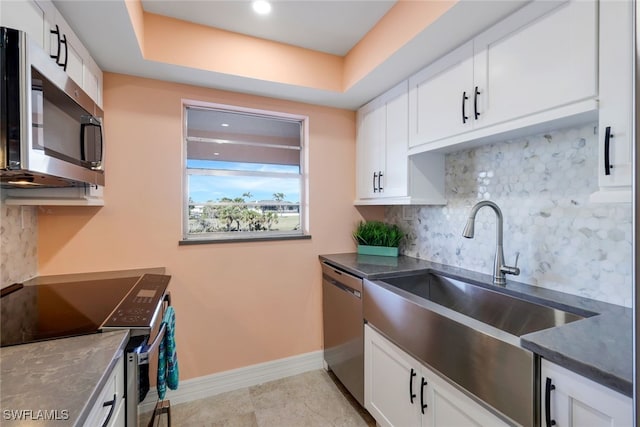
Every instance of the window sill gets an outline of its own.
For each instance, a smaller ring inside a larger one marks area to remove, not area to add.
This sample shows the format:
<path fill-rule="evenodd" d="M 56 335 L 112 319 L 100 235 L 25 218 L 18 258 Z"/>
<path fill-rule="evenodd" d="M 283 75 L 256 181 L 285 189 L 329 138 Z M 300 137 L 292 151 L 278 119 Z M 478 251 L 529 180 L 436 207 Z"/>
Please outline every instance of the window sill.
<path fill-rule="evenodd" d="M 239 243 L 254 242 L 273 241 L 296 240 L 310 240 L 312 235 L 292 235 L 284 236 L 280 236 L 253 237 L 241 238 L 227 238 L 215 239 L 207 238 L 199 239 L 181 240 L 178 242 L 179 246 L 208 244 L 229 243 Z"/>

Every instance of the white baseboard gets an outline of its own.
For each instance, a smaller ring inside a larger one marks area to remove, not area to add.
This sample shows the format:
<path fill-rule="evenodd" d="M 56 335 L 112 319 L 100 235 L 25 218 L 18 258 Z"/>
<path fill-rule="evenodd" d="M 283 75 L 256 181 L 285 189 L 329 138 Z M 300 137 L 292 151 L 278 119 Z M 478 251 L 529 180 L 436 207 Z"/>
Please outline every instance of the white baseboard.
<path fill-rule="evenodd" d="M 180 382 L 177 390 L 167 390 L 165 398 L 170 400 L 173 405 L 188 402 L 247 387 L 318 369 L 324 368 L 323 351 L 317 351 L 258 364 L 191 379 Z M 139 407 L 139 413 L 145 413 L 153 410 L 158 399 L 157 389 L 153 387 Z"/>

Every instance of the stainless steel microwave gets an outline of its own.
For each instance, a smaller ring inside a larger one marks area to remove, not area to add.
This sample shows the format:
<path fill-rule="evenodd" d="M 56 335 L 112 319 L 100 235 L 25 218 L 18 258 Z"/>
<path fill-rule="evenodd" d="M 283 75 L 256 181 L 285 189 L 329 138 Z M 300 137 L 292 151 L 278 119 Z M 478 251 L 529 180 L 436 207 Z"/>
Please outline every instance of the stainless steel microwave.
<path fill-rule="evenodd" d="M 103 112 L 95 103 L 39 45 L 29 38 L 25 32 L 0 26 L 0 175 L 2 187 L 24 188 L 39 187 L 76 187 L 88 185 L 104 185 L 104 144 L 102 120 Z"/>

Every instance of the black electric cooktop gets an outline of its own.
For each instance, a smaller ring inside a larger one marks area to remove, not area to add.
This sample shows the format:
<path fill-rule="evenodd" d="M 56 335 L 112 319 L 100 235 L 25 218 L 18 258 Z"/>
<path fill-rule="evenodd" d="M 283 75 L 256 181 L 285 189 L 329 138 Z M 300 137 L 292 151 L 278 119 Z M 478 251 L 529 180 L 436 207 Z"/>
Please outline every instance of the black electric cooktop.
<path fill-rule="evenodd" d="M 66 283 L 31 285 L 25 286 L 0 298 L 0 346 L 6 346 L 93 333 L 97 333 L 105 320 L 116 308 L 141 277 L 90 280 Z"/>

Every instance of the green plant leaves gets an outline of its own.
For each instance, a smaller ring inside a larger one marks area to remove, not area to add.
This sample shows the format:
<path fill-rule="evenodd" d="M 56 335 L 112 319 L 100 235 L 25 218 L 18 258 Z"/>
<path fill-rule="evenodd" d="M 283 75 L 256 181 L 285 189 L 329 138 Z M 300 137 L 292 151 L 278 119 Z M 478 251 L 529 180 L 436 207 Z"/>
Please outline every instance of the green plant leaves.
<path fill-rule="evenodd" d="M 404 236 L 403 231 L 395 224 L 389 224 L 379 221 L 360 221 L 356 229 L 353 233 L 353 236 L 357 243 L 361 245 L 377 246 L 398 247 L 400 242 Z"/>

